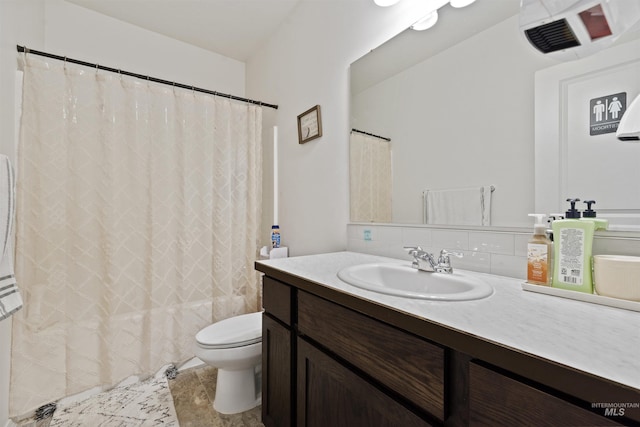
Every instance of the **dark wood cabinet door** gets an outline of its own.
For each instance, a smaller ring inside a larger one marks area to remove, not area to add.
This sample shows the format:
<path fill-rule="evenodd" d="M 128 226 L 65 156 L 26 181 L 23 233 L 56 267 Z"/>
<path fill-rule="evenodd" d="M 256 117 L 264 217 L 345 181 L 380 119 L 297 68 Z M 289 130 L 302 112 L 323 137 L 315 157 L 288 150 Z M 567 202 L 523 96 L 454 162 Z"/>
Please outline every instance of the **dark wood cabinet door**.
<path fill-rule="evenodd" d="M 352 427 L 356 426 L 379 427 L 394 427 L 431 426 L 429 423 L 324 353 L 299 337 L 297 341 L 298 361 L 297 385 L 298 401 L 297 427 Z"/>
<path fill-rule="evenodd" d="M 601 426 L 620 425 L 611 419 L 600 416 L 540 390 L 474 363 L 470 363 L 470 426 L 485 426 L 489 427 L 526 425 L 543 427 L 570 426 Z"/>
<path fill-rule="evenodd" d="M 263 314 L 262 368 L 262 416 L 263 424 L 267 427 L 289 427 L 294 425 L 292 418 L 294 414 L 294 404 L 292 390 L 292 334 L 290 330 L 272 318 L 267 314 Z"/>
<path fill-rule="evenodd" d="M 298 332 L 324 347 L 329 352 L 351 365 L 355 366 L 382 386 L 402 396 L 439 420 L 444 420 L 444 374 L 445 368 L 444 349 L 431 343 L 379 321 L 305 292 L 298 292 Z"/>

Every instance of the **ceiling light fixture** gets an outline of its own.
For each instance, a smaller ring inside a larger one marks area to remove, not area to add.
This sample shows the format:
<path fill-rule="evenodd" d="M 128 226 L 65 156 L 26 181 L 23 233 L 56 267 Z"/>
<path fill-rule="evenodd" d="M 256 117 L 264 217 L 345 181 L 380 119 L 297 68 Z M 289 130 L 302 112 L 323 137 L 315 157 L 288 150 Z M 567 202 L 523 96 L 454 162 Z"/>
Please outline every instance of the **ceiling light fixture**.
<path fill-rule="evenodd" d="M 462 8 L 467 6 L 475 2 L 477 0 L 450 0 L 450 3 L 452 7 L 457 8 Z"/>
<path fill-rule="evenodd" d="M 410 28 L 417 31 L 422 31 L 431 28 L 437 23 L 438 17 L 438 10 L 436 9 L 423 17 L 411 26 Z M 475 2 L 477 0 L 440 0 L 442 4 L 450 3 L 451 6 L 455 8 L 463 8 Z M 383 7 L 393 6 L 401 0 L 373 0 L 376 5 Z"/>
<path fill-rule="evenodd" d="M 374 0 L 375 4 L 382 7 L 386 7 L 394 5 L 400 1 L 398 0 Z"/>
<path fill-rule="evenodd" d="M 422 31 L 430 28 L 434 26 L 438 19 L 438 13 L 436 9 L 415 23 L 411 27 L 412 29 L 418 31 Z"/>

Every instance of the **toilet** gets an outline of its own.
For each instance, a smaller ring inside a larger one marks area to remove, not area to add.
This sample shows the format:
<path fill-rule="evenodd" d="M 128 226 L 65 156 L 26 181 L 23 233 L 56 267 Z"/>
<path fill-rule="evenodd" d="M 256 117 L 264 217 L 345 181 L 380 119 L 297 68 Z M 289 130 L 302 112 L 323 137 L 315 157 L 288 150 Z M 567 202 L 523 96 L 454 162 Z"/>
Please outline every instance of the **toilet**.
<path fill-rule="evenodd" d="M 261 403 L 260 377 L 261 371 L 262 312 L 257 312 L 233 317 L 217 322 L 200 330 L 195 336 L 195 355 L 206 364 L 218 368 L 216 392 L 213 405 L 215 410 L 223 414 L 234 414 L 254 408 Z"/>

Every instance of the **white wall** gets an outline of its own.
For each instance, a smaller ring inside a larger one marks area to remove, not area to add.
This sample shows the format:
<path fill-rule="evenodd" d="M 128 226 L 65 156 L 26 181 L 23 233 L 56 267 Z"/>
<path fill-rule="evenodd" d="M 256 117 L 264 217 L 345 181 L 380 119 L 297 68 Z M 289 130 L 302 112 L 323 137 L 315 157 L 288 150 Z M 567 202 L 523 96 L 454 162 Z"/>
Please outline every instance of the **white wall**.
<path fill-rule="evenodd" d="M 45 45 L 35 49 L 83 60 L 167 80 L 241 96 L 245 94 L 245 64 L 241 62 L 158 34 L 100 14 L 62 0 L 45 0 L 46 19 L 45 24 Z"/>
<path fill-rule="evenodd" d="M 245 94 L 245 64 L 241 62 L 177 41 L 107 17 L 61 0 L 0 0 L 0 151 L 15 160 L 14 141 L 15 104 L 14 82 L 17 65 L 16 43 L 30 48 L 151 76 L 241 96 Z M 11 335 L 11 320 L 0 321 L 0 426 L 6 426 L 8 418 Z"/>
<path fill-rule="evenodd" d="M 429 7 L 426 1 L 404 1 L 391 8 L 379 8 L 370 0 L 302 0 L 275 36 L 268 40 L 263 49 L 247 61 L 247 95 L 251 97 L 279 104 L 277 119 L 279 130 L 280 200 L 279 219 L 283 244 L 289 246 L 292 256 L 346 249 L 345 224 L 349 221 L 348 182 L 349 84 L 348 72 L 349 64 L 401 31 L 424 15 L 424 8 Z M 301 145 L 297 142 L 297 116 L 316 104 L 321 105 L 323 137 Z"/>
<path fill-rule="evenodd" d="M 2 0 L 0 4 L 0 153 L 8 155 L 11 159 L 15 159 L 15 98 L 14 94 L 16 67 L 16 46 L 18 42 L 34 45 L 40 45 L 44 38 L 44 8 L 41 0 L 24 0 L 6 1 Z M 8 425 L 9 409 L 9 388 L 11 344 L 11 318 L 0 322 L 0 426 Z"/>

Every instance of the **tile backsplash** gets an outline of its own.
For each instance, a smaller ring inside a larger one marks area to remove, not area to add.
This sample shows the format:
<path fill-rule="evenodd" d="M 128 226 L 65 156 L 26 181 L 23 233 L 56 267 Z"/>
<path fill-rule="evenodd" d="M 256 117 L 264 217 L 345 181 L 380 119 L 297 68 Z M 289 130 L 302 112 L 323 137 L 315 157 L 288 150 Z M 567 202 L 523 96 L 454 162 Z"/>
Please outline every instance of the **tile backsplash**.
<path fill-rule="evenodd" d="M 526 255 L 527 243 L 532 233 L 524 229 L 493 228 L 489 230 L 473 229 L 440 228 L 432 226 L 424 226 L 364 224 L 347 224 L 348 239 L 347 250 L 407 260 L 411 259 L 403 248 L 407 246 L 420 246 L 424 249 L 435 254 L 444 249 L 463 253 L 463 258 L 451 257 L 452 267 L 522 279 L 526 279 Z M 640 256 L 640 235 L 635 235 L 621 237 L 615 232 L 597 233 L 594 242 L 594 254 L 615 254 Z"/>

